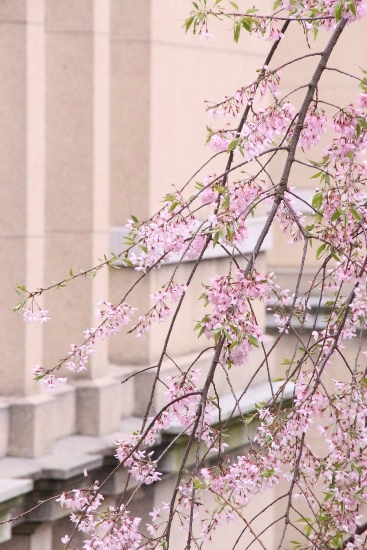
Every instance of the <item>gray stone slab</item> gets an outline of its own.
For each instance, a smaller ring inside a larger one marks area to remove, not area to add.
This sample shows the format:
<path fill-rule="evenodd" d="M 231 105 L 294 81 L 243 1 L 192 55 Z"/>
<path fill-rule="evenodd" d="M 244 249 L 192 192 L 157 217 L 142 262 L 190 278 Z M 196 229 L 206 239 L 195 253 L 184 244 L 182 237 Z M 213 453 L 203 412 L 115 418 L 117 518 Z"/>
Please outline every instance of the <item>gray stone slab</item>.
<path fill-rule="evenodd" d="M 94 469 L 103 465 L 103 457 L 99 455 L 90 455 L 84 454 L 80 455 L 54 454 L 43 457 L 39 459 L 39 463 L 42 468 L 42 478 L 51 479 L 61 479 L 66 480 L 82 473 L 83 473 L 84 469 Z"/>
<path fill-rule="evenodd" d="M 0 478 L 14 479 L 15 478 L 30 478 L 34 480 L 41 478 L 41 468 L 38 459 L 33 459 L 18 457 L 5 457 L 0 460 Z"/>
<path fill-rule="evenodd" d="M 0 503 L 5 502 L 29 492 L 33 489 L 33 481 L 30 479 L 4 479 L 0 478 Z"/>

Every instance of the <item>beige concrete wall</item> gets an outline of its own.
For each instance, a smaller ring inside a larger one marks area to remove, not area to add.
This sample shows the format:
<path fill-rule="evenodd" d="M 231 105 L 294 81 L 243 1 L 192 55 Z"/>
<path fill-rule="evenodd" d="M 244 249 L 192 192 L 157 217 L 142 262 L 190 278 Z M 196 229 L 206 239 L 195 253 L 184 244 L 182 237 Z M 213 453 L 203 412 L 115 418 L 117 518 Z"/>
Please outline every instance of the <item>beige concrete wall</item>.
<path fill-rule="evenodd" d="M 157 2 L 152 3 L 151 32 L 151 90 L 150 94 L 151 112 L 150 134 L 151 138 L 150 157 L 151 174 L 150 195 L 150 212 L 153 213 L 159 206 L 161 198 L 174 186 L 180 188 L 212 154 L 210 147 L 205 145 L 207 125 L 213 125 L 213 119 L 206 114 L 204 101 L 220 101 L 247 82 L 254 78 L 255 72 L 262 64 L 269 48 L 268 44 L 258 40 L 234 44 L 230 26 L 225 22 L 211 21 L 210 30 L 215 36 L 214 40 L 203 40 L 189 32 L 185 35 L 184 30 L 179 31 L 177 21 L 182 23 L 188 15 L 190 7 L 186 2 Z M 225 153 L 210 166 L 200 173 L 196 179 L 202 181 L 206 173 L 221 173 L 227 160 Z"/>
<path fill-rule="evenodd" d="M 2 333 L 1 393 L 10 405 L 10 415 L 3 415 L 11 427 L 8 443 L 2 441 L 2 452 L 30 456 L 38 455 L 49 451 L 54 439 L 74 432 L 80 422 L 71 417 L 58 428 L 45 430 L 66 404 L 75 416 L 75 391 L 71 388 L 55 399 L 44 395 L 39 399 L 32 396 L 43 388 L 32 380 L 31 369 L 36 363 L 51 367 L 68 354 L 71 342 L 82 343 L 83 330 L 95 324 L 94 307 L 101 297 L 108 298 L 108 270 L 99 276 L 71 284 L 67 292 L 51 292 L 37 301 L 38 305 L 49 310 L 52 321 L 45 327 L 28 325 L 8 310 L 18 301 L 11 287 L 15 283 L 24 284 L 28 289 L 45 288 L 68 276 L 70 266 L 76 273 L 97 263 L 108 249 L 109 230 L 110 72 L 110 3 L 104 0 L 86 1 L 78 3 L 34 0 L 11 2 L 0 2 L 0 64 L 3 81 L 0 98 L 2 142 L 1 178 L 3 192 L 1 224 L 1 250 L 5 261 L 1 276 L 4 290 L 1 300 L 4 329 Z M 105 378 L 107 373 L 107 346 L 103 346 L 92 359 L 86 378 Z M 82 403 L 83 387 L 79 381 L 78 392 Z M 97 388 L 105 388 L 108 382 L 97 382 Z M 78 407 L 77 416 L 86 416 L 86 412 Z M 31 433 L 43 434 L 43 441 Z M 105 425 L 102 430 L 109 431 L 112 426 Z M 4 426 L 1 433 L 8 433 Z"/>
<path fill-rule="evenodd" d="M 126 13 L 120 2 L 112 2 L 111 48 L 112 68 L 111 101 L 111 225 L 123 225 L 130 214 L 135 214 L 140 220 L 160 209 L 163 196 L 174 188 L 181 188 L 190 177 L 212 154 L 210 147 L 206 145 L 206 125 L 213 123 L 205 111 L 204 99 L 219 100 L 252 78 L 264 59 L 269 46 L 258 40 L 251 41 L 251 47 L 232 43 L 229 26 L 214 24 L 215 40 L 208 42 L 179 29 L 190 8 L 183 2 L 144 2 L 138 0 L 136 11 Z M 110 357 L 113 363 L 145 365 L 158 357 L 166 329 L 155 327 L 143 340 L 135 341 L 123 336 L 110 343 Z M 202 267 L 190 295 L 190 302 L 185 305 L 170 347 L 181 355 L 204 346 L 192 336 L 193 312 L 197 307 L 196 299 L 202 292 L 199 281 L 208 279 L 217 268 L 216 263 L 209 262 Z M 111 291 L 113 300 L 117 300 L 122 288 L 126 288 L 136 276 L 125 272 L 115 272 L 111 278 Z M 169 278 L 170 268 L 164 267 L 152 275 L 150 282 L 143 282 L 144 289 L 149 286 L 146 296 L 160 288 Z M 202 182 L 206 174 L 223 171 L 228 155 L 222 155 L 210 168 L 203 169 L 195 178 Z M 139 290 L 129 297 L 141 312 L 148 311 L 151 306 Z M 180 273 L 180 282 L 184 282 L 193 264 L 185 264 Z M 220 270 L 226 270 L 222 260 Z"/>
<path fill-rule="evenodd" d="M 205 125 L 211 122 L 205 112 L 203 100 L 219 100 L 253 78 L 270 46 L 255 39 L 234 46 L 228 28 L 219 23 L 213 23 L 214 41 L 204 41 L 180 31 L 181 23 L 190 8 L 190 2 L 156 0 L 4 0 L 0 1 L 0 144 L 0 179 L 2 186 L 0 241 L 3 262 L 0 279 L 3 291 L 0 297 L 2 329 L 0 444 L 0 454 L 34 458 L 51 453 L 55 440 L 77 432 L 94 437 L 108 435 L 112 442 L 119 427 L 120 418 L 142 413 L 152 383 L 150 374 L 128 386 L 120 386 L 120 380 L 136 368 L 148 366 L 157 361 L 168 326 L 154 328 L 142 341 L 122 335 L 102 347 L 92 359 L 87 374 L 70 376 L 70 384 L 53 398 L 40 392 L 40 386 L 33 382 L 30 370 L 37 362 L 51 367 L 68 352 L 71 343 L 82 343 L 83 330 L 95 325 L 93 309 L 101 297 L 117 302 L 140 275 L 129 269 L 100 272 L 96 278 L 81 277 L 63 290 L 49 292 L 39 304 L 49 310 L 53 321 L 43 328 L 26 325 L 8 309 L 17 301 L 11 287 L 16 281 L 32 289 L 67 278 L 71 266 L 75 274 L 97 263 L 109 249 L 109 227 L 123 226 L 131 213 L 145 219 L 161 206 L 160 199 L 172 184 L 180 188 L 212 152 L 205 145 Z M 193 333 L 194 320 L 201 315 L 196 298 L 201 294 L 200 280 L 208 281 L 212 274 L 226 271 L 226 259 L 206 260 L 193 283 L 168 350 L 180 357 L 183 365 L 208 342 Z M 259 271 L 279 270 L 284 280 L 295 275 L 301 252 L 295 247 L 290 254 L 287 240 L 274 231 L 274 251 L 260 257 L 258 264 Z M 127 299 L 142 312 L 150 308 L 149 296 L 166 282 L 173 266 L 167 266 L 156 272 Z M 343 45 L 333 55 L 352 73 L 362 64 L 366 37 L 363 26 L 348 30 L 344 43 L 360 42 L 352 61 Z M 6 546 L 51 549 L 51 530 L 46 524 L 29 535 L 20 534 Z M 324 90 L 329 100 L 350 90 L 341 75 L 329 74 Z M 261 360 L 257 351 L 245 372 L 233 370 L 234 388 L 242 388 Z M 196 178 L 202 180 L 207 172 L 221 172 L 227 159 L 225 153 L 208 169 L 203 169 Z M 299 74 L 293 68 L 284 74 L 286 89 L 299 84 Z M 298 50 L 309 53 L 301 32 L 291 31 Z M 168 480 L 153 498 L 156 506 L 172 486 Z M 296 174 L 302 188 L 310 187 L 309 175 L 300 170 Z M 179 269 L 180 282 L 184 282 L 194 264 L 186 263 Z M 220 392 L 230 392 L 223 371 L 217 381 Z M 280 63 L 287 57 L 286 48 L 281 48 L 275 59 Z M 261 326 L 265 325 L 264 309 L 256 309 Z M 304 61 L 302 77 L 311 69 L 311 61 Z M 163 403 L 163 389 L 159 392 L 155 406 Z M 172 374 L 172 367 L 164 365 L 164 374 Z M 257 381 L 266 380 L 265 370 Z"/>

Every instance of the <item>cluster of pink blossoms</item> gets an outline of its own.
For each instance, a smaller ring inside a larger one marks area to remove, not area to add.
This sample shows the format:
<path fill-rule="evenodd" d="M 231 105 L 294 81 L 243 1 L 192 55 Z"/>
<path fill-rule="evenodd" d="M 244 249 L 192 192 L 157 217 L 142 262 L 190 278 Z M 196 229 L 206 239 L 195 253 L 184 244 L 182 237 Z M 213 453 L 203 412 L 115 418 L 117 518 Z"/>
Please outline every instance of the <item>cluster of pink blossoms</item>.
<path fill-rule="evenodd" d="M 196 384 L 199 381 L 200 371 L 199 369 L 174 377 L 168 377 L 168 390 L 164 393 L 169 402 L 175 401 L 169 408 L 168 413 L 172 422 L 178 422 L 187 433 L 193 425 L 196 418 L 201 399 L 201 394 Z M 214 445 L 217 433 L 211 426 L 214 414 L 216 409 L 212 402 L 207 399 L 203 408 L 202 415 L 196 431 L 196 436 L 205 441 L 210 451 L 214 452 L 218 450 Z M 225 448 L 227 444 L 220 442 L 221 450 Z M 193 395 L 196 391 L 197 395 Z"/>
<path fill-rule="evenodd" d="M 280 333 L 288 334 L 291 320 L 297 319 L 302 326 L 308 319 L 308 313 L 306 312 L 307 306 L 307 301 L 303 298 L 299 298 L 295 300 L 295 295 L 290 293 L 290 289 L 283 289 L 281 290 L 276 290 L 275 293 L 276 298 L 273 301 L 271 306 L 266 309 L 273 312 L 274 319 Z"/>
<path fill-rule="evenodd" d="M 276 416 L 267 410 L 261 411 L 262 424 L 258 432 L 258 441 L 261 446 L 270 446 L 284 465 L 293 464 L 298 455 L 298 473 L 295 486 L 298 491 L 294 496 L 307 502 L 314 512 L 324 516 L 327 520 L 323 525 L 324 531 L 343 534 L 354 532 L 360 523 L 360 516 L 358 505 L 367 501 L 367 455 L 366 451 L 367 431 L 365 420 L 367 416 L 367 393 L 365 385 L 361 385 L 357 375 L 354 382 L 348 384 L 334 381 L 337 391 L 331 398 L 327 394 L 316 388 L 317 369 L 309 373 L 300 373 L 294 389 L 295 398 L 293 408 L 286 415 L 282 426 L 275 422 Z M 324 437 L 327 448 L 325 458 L 314 455 L 307 443 L 307 434 L 312 432 L 314 425 Z M 330 496 L 320 502 L 314 497 L 317 487 L 322 489 L 323 493 Z M 316 528 L 314 534 L 310 535 L 308 548 L 313 546 L 313 540 L 320 536 Z M 290 482 L 296 474 L 292 470 L 283 474 Z M 357 535 L 355 548 L 360 548 L 360 540 Z M 298 445 L 305 438 L 301 453 Z M 313 491 L 309 492 L 309 487 L 314 487 Z"/>
<path fill-rule="evenodd" d="M 51 373 L 44 375 L 44 369 L 40 365 L 36 365 L 31 371 L 32 375 L 36 377 L 36 378 L 40 377 L 40 381 L 45 387 L 48 392 L 52 393 L 61 385 L 65 384 L 67 381 L 67 377 L 58 377 Z"/>
<path fill-rule="evenodd" d="M 172 308 L 168 304 L 177 303 L 186 291 L 188 287 L 184 284 L 175 284 L 174 282 L 170 282 L 164 290 L 160 290 L 149 296 L 155 303 L 154 307 L 146 314 L 139 316 L 138 323 L 131 330 L 135 331 L 137 337 L 143 336 L 145 332 L 148 332 L 154 322 L 161 323 L 165 321 L 169 317 L 172 312 Z"/>
<path fill-rule="evenodd" d="M 237 149 L 239 148 L 245 159 L 249 161 L 254 159 L 266 151 L 273 147 L 278 137 L 283 137 L 288 129 L 291 122 L 294 116 L 294 107 L 288 102 L 280 102 L 274 107 L 273 105 L 254 112 L 252 118 L 249 118 L 244 125 L 239 136 L 233 131 L 219 131 L 211 136 L 210 143 L 215 152 L 227 151 L 229 145 L 234 139 L 238 139 Z"/>
<path fill-rule="evenodd" d="M 123 505 L 119 509 L 109 506 L 107 511 L 96 516 L 90 513 L 85 514 L 82 518 L 78 515 L 74 514 L 71 515 L 71 520 L 77 524 L 77 529 L 82 532 L 86 533 L 91 537 L 83 542 L 83 550 L 134 550 L 142 547 L 142 542 L 143 538 L 138 529 L 141 522 L 141 518 L 135 517 L 130 517 L 130 514 Z M 66 536 L 61 539 L 64 544 L 71 542 L 70 536 Z M 150 548 L 149 544 L 143 548 Z"/>
<path fill-rule="evenodd" d="M 104 308 L 95 310 L 96 317 L 101 320 L 101 324 L 96 328 L 92 328 L 84 332 L 85 338 L 85 342 L 80 346 L 72 344 L 70 354 L 73 359 L 66 363 L 66 368 L 72 372 L 80 372 L 85 370 L 90 356 L 94 353 L 96 345 L 106 339 L 116 334 L 131 321 L 131 318 L 136 308 L 134 308 L 125 303 L 113 305 L 104 301 L 100 301 Z"/>
<path fill-rule="evenodd" d="M 354 296 L 346 312 L 346 317 L 341 330 L 339 330 L 340 316 L 340 311 L 344 311 L 346 307 L 345 302 L 341 297 L 340 304 L 337 303 L 330 315 L 328 321 L 326 328 L 321 331 L 320 335 L 323 339 L 322 349 L 321 351 L 322 355 L 326 355 L 330 350 L 334 342 L 336 333 L 339 332 L 337 347 L 338 351 L 345 347 L 343 341 L 357 337 L 357 331 L 360 331 L 367 326 L 367 296 L 366 281 L 357 279 L 358 285 L 354 289 Z M 332 275 L 337 277 L 340 269 Z"/>
<path fill-rule="evenodd" d="M 250 496 L 263 492 L 268 489 L 279 483 L 281 476 L 281 462 L 276 453 L 272 452 L 263 453 L 250 451 L 247 455 L 237 456 L 237 462 L 227 467 L 221 473 L 218 469 L 202 468 L 201 473 L 208 489 L 225 499 L 229 499 L 233 507 L 239 510 L 246 506 L 249 502 Z M 225 520 L 232 519 L 225 515 Z M 218 523 L 222 520 L 218 517 Z"/>
<path fill-rule="evenodd" d="M 302 18 L 313 17 L 316 12 L 319 17 L 323 17 L 326 19 L 320 19 L 316 21 L 311 21 L 307 23 L 309 29 L 311 29 L 315 26 L 330 30 L 334 28 L 335 24 L 335 14 L 337 5 L 339 5 L 341 12 L 341 16 L 345 18 L 350 22 L 361 19 L 363 17 L 367 14 L 367 3 L 363 0 L 355 0 L 352 6 L 348 3 L 340 2 L 337 0 L 282 0 L 281 4 L 283 8 L 289 11 L 292 16 Z"/>
<path fill-rule="evenodd" d="M 60 505 L 73 510 L 83 512 L 90 513 L 94 512 L 99 508 L 101 504 L 104 499 L 99 490 L 99 484 L 96 480 L 92 489 L 81 489 L 73 490 L 69 492 L 65 492 L 55 501 L 60 503 Z"/>
<path fill-rule="evenodd" d="M 334 117 L 331 125 L 337 136 L 327 148 L 325 152 L 335 161 L 336 167 L 336 174 L 338 181 L 346 176 L 354 176 L 351 172 L 352 166 L 356 164 L 359 158 L 363 157 L 367 149 L 367 136 L 364 126 L 366 118 L 362 111 L 349 105 L 338 112 Z M 360 134 L 356 139 L 357 126 L 359 127 Z M 366 168 L 363 163 L 364 169 L 361 174 L 366 176 Z M 359 126 L 362 121 L 363 126 Z M 356 174 L 355 170 L 357 167 L 352 171 Z"/>
<path fill-rule="evenodd" d="M 252 105 L 257 91 L 258 90 L 261 97 L 265 96 L 268 91 L 275 97 L 279 97 L 280 93 L 278 89 L 281 73 L 280 69 L 271 70 L 268 66 L 263 66 L 261 73 L 261 77 L 258 85 L 252 82 L 240 88 L 231 96 L 224 99 L 221 103 L 208 106 L 207 111 L 210 116 L 238 117 L 243 106 L 247 104 Z"/>
<path fill-rule="evenodd" d="M 291 236 L 289 243 L 292 245 L 302 239 L 302 233 L 299 227 L 304 227 L 305 217 L 300 211 L 295 210 L 295 202 L 292 195 L 285 193 L 285 198 L 287 202 L 282 201 L 278 208 L 275 218 L 279 225 L 279 227 L 284 234 Z M 272 199 L 270 199 L 268 203 L 272 203 Z"/>
<path fill-rule="evenodd" d="M 218 206 L 216 214 L 212 213 L 208 216 L 212 234 L 218 233 L 218 242 L 231 247 L 234 245 L 241 245 L 248 236 L 247 219 L 256 202 L 260 197 L 264 199 L 267 193 L 267 183 L 263 180 L 257 180 L 253 178 L 249 178 L 244 180 L 235 181 L 222 190 L 220 201 L 218 205 L 216 204 L 218 194 L 211 186 L 206 186 L 204 190 L 201 194 L 203 203 Z"/>
<path fill-rule="evenodd" d="M 218 195 L 218 193 L 210 184 L 217 178 L 216 174 L 212 174 L 214 175 L 206 175 L 204 181 L 204 186 L 202 190 L 200 192 L 200 196 L 201 202 L 203 205 L 215 203 L 217 199 Z M 216 181 L 217 185 L 220 185 L 220 182 Z"/>
<path fill-rule="evenodd" d="M 134 240 L 140 249 L 140 253 L 131 252 L 129 258 L 136 270 L 145 272 L 153 266 L 160 267 L 161 264 L 170 260 L 176 255 L 182 255 L 189 259 L 196 259 L 199 255 L 205 243 L 205 239 L 202 235 L 198 234 L 198 227 L 200 224 L 194 216 L 190 214 L 186 219 L 183 215 L 183 212 L 187 207 L 186 203 L 182 201 L 180 197 L 177 197 L 177 205 L 171 210 L 169 203 L 149 221 L 144 223 L 138 223 L 130 220 L 126 226 L 130 231 L 130 235 Z"/>
<path fill-rule="evenodd" d="M 72 372 L 80 372 L 85 370 L 90 356 L 94 353 L 96 345 L 107 338 L 111 337 L 122 329 L 122 327 L 129 323 L 135 308 L 132 307 L 125 303 L 115 305 L 102 301 L 101 303 L 106 307 L 103 309 L 96 309 L 96 316 L 102 321 L 98 328 L 92 328 L 84 332 L 85 336 L 85 342 L 80 346 L 73 344 L 69 353 L 73 360 L 66 362 L 66 368 Z M 54 392 L 58 386 L 67 382 L 67 377 L 58 377 L 51 371 L 47 371 L 41 365 L 36 365 L 32 370 L 32 374 L 44 385 L 49 392 Z M 41 310 L 42 320 L 37 322 L 45 322 L 47 312 Z"/>
<path fill-rule="evenodd" d="M 237 269 L 232 276 L 215 277 L 211 279 L 211 286 L 206 286 L 203 295 L 206 305 L 210 304 L 213 309 L 204 316 L 202 320 L 198 322 L 196 328 L 200 330 L 199 335 L 204 333 L 208 339 L 217 338 L 220 334 L 225 337 L 222 353 L 222 360 L 235 365 L 244 365 L 254 345 L 258 347 L 263 338 L 263 336 L 255 317 L 250 307 L 250 300 L 255 299 L 268 303 L 270 294 L 273 288 L 272 274 L 266 276 L 253 272 L 250 278 L 245 278 L 243 270 Z"/>
<path fill-rule="evenodd" d="M 129 468 L 129 472 L 137 481 L 148 485 L 152 483 L 160 480 L 162 474 L 156 470 L 157 464 L 152 458 L 153 452 L 149 452 L 136 448 L 141 439 L 139 435 L 133 435 L 126 439 L 122 439 L 117 442 L 117 449 L 116 456 L 118 460 Z"/>
<path fill-rule="evenodd" d="M 44 324 L 51 318 L 47 316 L 48 312 L 47 310 L 39 309 L 39 310 L 35 312 L 30 309 L 23 309 L 24 313 L 23 314 L 23 320 L 26 322 L 30 323 L 35 322 L 39 324 Z"/>
<path fill-rule="evenodd" d="M 201 398 L 201 392 L 195 383 L 199 381 L 200 370 L 196 370 L 174 377 L 168 377 L 167 382 L 168 388 L 165 394 L 169 404 L 157 417 L 149 430 L 142 440 L 142 435 L 138 433 L 117 442 L 117 450 L 116 457 L 129 469 L 129 473 L 138 481 L 145 484 L 150 484 L 160 480 L 161 474 L 156 471 L 157 464 L 152 458 L 153 453 L 139 449 L 140 444 L 153 445 L 155 441 L 155 435 L 167 429 L 174 423 L 179 423 L 186 433 L 190 433 L 190 428 L 193 428 Z M 211 400 L 206 400 L 201 420 L 195 434 L 200 436 L 210 448 L 215 440 L 215 431 L 210 427 L 215 408 Z"/>
<path fill-rule="evenodd" d="M 356 381 L 350 384 L 334 381 L 337 390 L 332 399 L 320 389 L 315 389 L 316 370 L 308 373 L 300 373 L 294 389 L 294 402 L 292 408 L 284 411 L 283 418 L 279 418 L 276 412 L 266 407 L 258 411 L 261 422 L 255 439 L 258 446 L 243 456 L 238 456 L 236 463 L 229 465 L 225 463 L 220 467 L 201 469 L 202 482 L 198 483 L 193 480 L 181 481 L 175 511 L 180 519 L 182 530 L 189 527 L 191 510 L 196 521 L 203 504 L 203 494 L 208 491 L 215 495 L 218 507 L 201 520 L 201 534 L 196 540 L 210 539 L 217 526 L 236 519 L 243 508 L 249 503 L 251 496 L 264 492 L 280 482 L 282 477 L 293 483 L 293 501 L 302 500 L 312 509 L 312 515 L 326 520 L 316 521 L 304 549 L 313 549 L 322 536 L 342 536 L 355 532 L 361 521 L 359 504 L 367 502 L 367 429 L 365 422 L 367 415 L 367 387 Z M 327 445 L 326 458 L 315 456 L 307 442 L 308 433 L 312 436 L 315 427 L 323 436 Z M 351 550 L 363 548 L 363 538 L 356 535 L 354 540 L 345 547 Z M 165 524 L 159 509 L 151 513 L 153 523 Z M 159 525 L 147 525 L 152 536 L 158 536 Z M 320 501 L 315 495 L 318 489 L 329 497 Z M 297 472 L 288 466 L 297 462 Z M 191 498 L 195 486 L 195 499 Z"/>
<path fill-rule="evenodd" d="M 319 143 L 323 134 L 325 134 L 327 130 L 328 119 L 324 111 L 315 102 L 312 107 L 307 113 L 300 136 L 298 143 L 298 147 L 302 147 L 308 149 L 310 149 Z M 290 138 L 292 134 L 291 132 Z"/>

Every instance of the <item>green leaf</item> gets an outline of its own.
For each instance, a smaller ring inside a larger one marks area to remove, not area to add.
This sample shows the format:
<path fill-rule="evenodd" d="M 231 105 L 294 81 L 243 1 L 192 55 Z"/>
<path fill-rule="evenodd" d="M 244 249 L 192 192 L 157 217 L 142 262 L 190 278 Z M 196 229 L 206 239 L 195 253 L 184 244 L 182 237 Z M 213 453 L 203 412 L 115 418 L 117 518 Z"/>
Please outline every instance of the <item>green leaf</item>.
<path fill-rule="evenodd" d="M 324 172 L 319 172 L 309 178 L 312 179 L 319 178 L 323 173 Z"/>
<path fill-rule="evenodd" d="M 134 265 L 128 258 L 124 258 L 123 261 L 123 262 L 126 266 L 133 267 L 134 267 Z"/>
<path fill-rule="evenodd" d="M 71 266 L 69 270 L 69 274 L 72 278 L 73 276 L 73 272 Z"/>
<path fill-rule="evenodd" d="M 239 11 L 239 9 L 236 3 L 232 1 L 228 2 L 232 5 L 235 10 Z"/>
<path fill-rule="evenodd" d="M 195 17 L 196 16 L 193 16 L 186 20 L 184 27 L 185 25 L 185 32 L 187 33 L 191 26 L 194 21 Z"/>
<path fill-rule="evenodd" d="M 221 233 L 219 229 L 215 234 L 213 240 L 213 249 L 218 243 L 220 237 L 220 233 Z"/>
<path fill-rule="evenodd" d="M 228 210 L 230 205 L 230 196 L 231 195 L 227 194 L 224 199 L 222 203 L 223 208 L 226 210 Z"/>
<path fill-rule="evenodd" d="M 343 7 L 341 2 L 340 1 L 336 3 L 334 7 L 334 15 L 337 23 L 341 18 L 342 14 L 342 7 Z"/>
<path fill-rule="evenodd" d="M 327 246 L 326 243 L 323 243 L 317 250 L 316 255 L 316 259 L 319 259 L 326 247 Z"/>
<path fill-rule="evenodd" d="M 357 15 L 356 10 L 355 4 L 352 2 L 349 6 L 349 8 L 353 15 L 355 16 Z"/>
<path fill-rule="evenodd" d="M 359 221 L 362 221 L 362 217 L 361 216 L 355 209 L 351 208 L 350 207 L 350 211 L 353 216 Z"/>
<path fill-rule="evenodd" d="M 259 343 L 256 337 L 252 336 L 253 335 L 248 335 L 247 338 L 250 344 L 258 348 L 259 348 Z"/>
<path fill-rule="evenodd" d="M 131 218 L 135 223 L 139 223 L 138 219 L 133 215 L 130 216 Z"/>
<path fill-rule="evenodd" d="M 11 307 L 11 311 L 16 312 L 22 309 L 25 304 L 26 304 L 27 300 L 25 300 L 19 303 L 15 306 L 12 309 Z"/>
<path fill-rule="evenodd" d="M 323 200 L 323 196 L 321 192 L 317 192 L 312 199 L 312 207 L 317 210 L 318 210 L 321 208 Z"/>
<path fill-rule="evenodd" d="M 214 186 L 213 186 L 216 191 L 221 194 L 226 192 L 226 188 L 220 186 L 215 184 Z"/>
<path fill-rule="evenodd" d="M 330 247 L 330 253 L 333 258 L 337 261 L 338 261 L 339 263 L 340 259 L 335 250 L 333 247 Z"/>
<path fill-rule="evenodd" d="M 176 199 L 175 195 L 171 194 L 166 194 L 164 198 L 163 199 L 164 202 L 171 202 L 176 200 Z"/>
<path fill-rule="evenodd" d="M 201 490 L 206 488 L 206 486 L 200 479 L 196 478 L 195 478 L 193 482 L 193 487 L 197 490 Z"/>
<path fill-rule="evenodd" d="M 218 409 L 220 409 L 219 404 L 218 406 L 217 398 L 215 397 L 209 397 L 208 400 L 209 401 Z"/>
<path fill-rule="evenodd" d="M 25 292 L 28 292 L 25 285 L 21 285 L 16 283 L 16 288 Z"/>
<path fill-rule="evenodd" d="M 252 30 L 252 22 L 251 18 L 247 17 L 243 17 L 241 21 L 242 26 L 246 31 L 251 32 Z"/>
<path fill-rule="evenodd" d="M 337 220 L 342 214 L 342 212 L 338 210 L 335 212 L 334 213 L 331 218 L 331 222 L 333 222 Z"/>
<path fill-rule="evenodd" d="M 204 333 L 205 329 L 205 326 L 202 326 L 198 334 L 198 338 L 202 336 L 201 335 Z"/>
<path fill-rule="evenodd" d="M 367 128 L 367 121 L 362 117 L 358 117 L 359 123 L 359 124 L 362 128 L 366 130 Z"/>
<path fill-rule="evenodd" d="M 238 143 L 239 139 L 236 139 L 232 141 L 229 145 L 227 149 L 227 151 L 228 153 L 235 149 Z"/>
<path fill-rule="evenodd" d="M 234 39 L 235 43 L 238 43 L 240 35 L 241 29 L 241 21 L 234 26 Z"/>
<path fill-rule="evenodd" d="M 233 233 L 229 227 L 227 225 L 226 230 L 227 236 L 229 241 L 231 242 L 229 243 L 233 243 L 233 238 L 234 240 Z"/>

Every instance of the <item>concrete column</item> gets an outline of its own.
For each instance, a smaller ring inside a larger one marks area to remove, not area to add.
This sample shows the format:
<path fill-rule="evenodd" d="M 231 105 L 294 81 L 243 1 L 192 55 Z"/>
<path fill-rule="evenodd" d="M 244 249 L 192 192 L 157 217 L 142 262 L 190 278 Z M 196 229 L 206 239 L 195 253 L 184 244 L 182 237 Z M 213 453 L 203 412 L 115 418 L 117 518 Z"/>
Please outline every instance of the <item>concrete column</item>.
<path fill-rule="evenodd" d="M 127 223 L 127 219 L 132 214 L 141 219 L 146 219 L 149 213 L 150 175 L 149 149 L 150 145 L 150 91 L 151 69 L 150 59 L 151 53 L 150 34 L 151 0 L 135 0 L 133 10 L 130 3 L 119 0 L 111 0 L 111 176 L 110 219 L 111 226 L 120 226 Z M 116 364 L 146 364 L 149 360 L 149 337 L 137 341 L 130 337 L 120 335 L 109 342 L 110 360 Z M 137 274 L 127 270 L 111 273 L 111 298 L 113 302 L 118 302 L 127 288 L 136 280 Z M 129 296 L 128 301 L 142 312 L 148 304 L 149 284 L 146 280 L 139 285 L 138 291 Z M 122 240 L 119 250 L 111 250 L 115 253 L 120 252 L 124 245 Z"/>
<path fill-rule="evenodd" d="M 49 430 L 43 431 L 46 417 L 50 415 L 53 400 L 48 396 L 35 396 L 40 388 L 34 382 L 30 370 L 36 364 L 42 364 L 42 344 L 44 328 L 22 323 L 21 314 L 15 315 L 8 310 L 21 298 L 16 296 L 8 282 L 23 284 L 30 290 L 43 285 L 44 256 L 45 186 L 44 162 L 45 152 L 45 84 L 44 77 L 45 55 L 44 26 L 44 2 L 40 0 L 8 0 L 0 4 L 0 60 L 2 79 L 0 97 L 2 157 L 0 164 L 0 177 L 2 184 L 2 210 L 0 218 L 1 252 L 5 261 L 0 275 L 3 290 L 0 307 L 4 314 L 1 334 L 2 360 L 0 368 L 1 392 L 8 402 L 8 414 L 1 414 L 0 432 L 9 436 L 2 443 L 1 454 L 12 453 L 33 456 L 50 450 L 52 435 Z M 32 429 L 43 437 L 29 438 Z M 42 297 L 37 304 L 43 308 Z"/>
<path fill-rule="evenodd" d="M 68 276 L 70 266 L 74 274 L 95 266 L 108 250 L 109 222 L 109 176 L 110 72 L 110 2 L 106 0 L 91 0 L 70 1 L 48 0 L 47 5 L 47 169 L 47 183 L 46 248 L 47 254 L 46 281 L 59 280 Z M 99 325 L 93 313 L 100 298 L 108 299 L 108 268 L 98 272 L 97 277 L 85 276 L 67 284 L 67 290 L 48 294 L 47 303 L 50 311 L 55 317 L 45 351 L 46 360 L 51 366 L 67 355 L 71 344 L 82 344 L 84 330 Z M 76 428 L 78 432 L 94 435 L 110 432 L 118 428 L 119 414 L 111 414 L 110 404 L 119 399 L 119 385 L 116 380 L 107 376 L 107 343 L 102 343 L 91 358 L 87 370 L 74 376 L 67 372 L 69 378 L 77 388 Z"/>
<path fill-rule="evenodd" d="M 2 122 L 0 130 L 1 141 L 0 178 L 2 185 L 2 194 L 0 224 L 1 253 L 4 260 L 0 277 L 3 282 L 0 303 L 1 310 L 6 311 L 1 333 L 2 360 L 0 370 L 2 395 L 23 396 L 36 391 L 30 369 L 42 360 L 42 329 L 23 323 L 18 316 L 8 310 L 22 299 L 10 287 L 9 282 L 21 284 L 31 289 L 43 284 L 44 187 L 44 49 L 43 2 L 39 0 L 12 2 L 8 0 L 0 4 L 0 63 L 2 78 L 0 94 L 0 110 Z"/>

